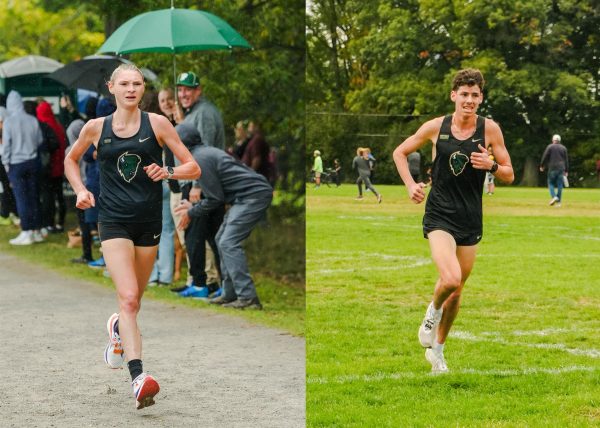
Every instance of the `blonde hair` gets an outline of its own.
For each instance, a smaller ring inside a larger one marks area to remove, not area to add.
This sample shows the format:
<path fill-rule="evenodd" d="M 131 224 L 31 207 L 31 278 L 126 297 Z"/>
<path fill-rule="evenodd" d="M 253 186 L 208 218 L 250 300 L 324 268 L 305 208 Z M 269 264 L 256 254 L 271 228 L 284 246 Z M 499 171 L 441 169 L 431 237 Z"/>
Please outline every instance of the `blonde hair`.
<path fill-rule="evenodd" d="M 122 71 L 135 71 L 139 73 L 142 78 L 145 84 L 144 76 L 140 69 L 134 64 L 132 63 L 124 63 L 120 65 L 112 72 L 109 82 L 113 83 L 114 85 L 114 82 L 118 74 Z"/>

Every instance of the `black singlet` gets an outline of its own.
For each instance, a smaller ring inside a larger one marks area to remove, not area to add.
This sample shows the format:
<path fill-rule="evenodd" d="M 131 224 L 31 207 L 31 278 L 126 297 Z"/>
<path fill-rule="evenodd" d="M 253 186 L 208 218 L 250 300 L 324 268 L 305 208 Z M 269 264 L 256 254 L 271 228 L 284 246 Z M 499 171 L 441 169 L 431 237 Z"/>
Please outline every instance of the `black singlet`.
<path fill-rule="evenodd" d="M 459 140 L 452 135 L 451 128 L 452 114 L 444 117 L 436 145 L 436 156 L 432 168 L 432 187 L 427 199 L 423 224 L 424 228 L 445 230 L 462 233 L 474 233 L 478 234 L 482 232 L 482 198 L 483 188 L 486 171 L 473 168 L 470 162 L 470 156 L 472 152 L 479 152 L 478 144 L 485 147 L 485 117 L 478 116 L 474 135 L 465 140 Z"/>
<path fill-rule="evenodd" d="M 155 163 L 162 166 L 162 149 L 157 140 L 150 123 L 148 113 L 141 112 L 140 128 L 136 134 L 128 138 L 122 138 L 115 135 L 112 129 L 113 114 L 104 119 L 102 131 L 97 147 L 98 160 L 100 171 L 100 192 L 98 204 L 99 210 L 99 222 L 140 223 L 161 220 L 162 216 L 162 181 L 154 182 L 148 176 L 142 167 Z"/>

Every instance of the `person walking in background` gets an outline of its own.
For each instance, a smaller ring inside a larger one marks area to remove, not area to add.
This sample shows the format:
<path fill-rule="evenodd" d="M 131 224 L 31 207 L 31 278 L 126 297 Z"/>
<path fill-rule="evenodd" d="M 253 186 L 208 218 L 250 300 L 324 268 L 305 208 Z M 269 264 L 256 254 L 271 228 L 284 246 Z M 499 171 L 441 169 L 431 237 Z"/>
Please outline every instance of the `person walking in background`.
<path fill-rule="evenodd" d="M 373 192 L 377 199 L 378 204 L 382 202 L 382 195 L 376 191 L 376 190 L 372 185 L 370 178 L 371 174 L 371 169 L 368 158 L 369 156 L 367 149 L 361 147 L 357 149 L 357 156 L 353 159 L 352 168 L 356 170 L 358 174 L 358 177 L 356 181 L 358 188 L 358 195 L 356 199 L 359 200 L 363 199 L 362 189 L 362 185 L 364 182 L 366 188 Z"/>
<path fill-rule="evenodd" d="M 99 233 L 106 264 L 117 291 L 119 311 L 110 317 L 107 324 L 109 340 L 104 353 L 105 361 L 110 368 L 120 368 L 126 356 L 137 410 L 154 404 L 154 397 L 160 390 L 158 383 L 152 376 L 144 372 L 142 364 L 142 339 L 137 320 L 142 297 L 155 260 L 162 227 L 162 180 L 169 178 L 181 178 L 196 179 L 200 174 L 200 169 L 189 152 L 181 142 L 170 122 L 163 116 L 141 111 L 138 107 L 144 92 L 144 79 L 140 70 L 133 64 L 122 64 L 114 70 L 108 83 L 108 89 L 115 97 L 117 109 L 112 115 L 87 122 L 65 160 L 65 173 L 77 197 L 76 207 L 86 209 L 96 205 L 96 198 L 83 184 L 80 173 L 79 160 L 92 144 L 96 147 L 100 171 L 99 220 Z M 167 144 L 182 164 L 177 167 L 162 167 L 162 148 Z"/>
<path fill-rule="evenodd" d="M 199 180 L 204 197 L 200 202 L 196 204 L 183 200 L 177 210 L 182 216 L 178 227 L 187 228 L 191 218 L 200 217 L 226 204 L 230 205 L 216 234 L 215 239 L 221 262 L 221 271 L 223 278 L 221 294 L 211 299 L 209 303 L 237 309 L 262 309 L 262 305 L 258 297 L 255 285 L 250 275 L 242 243 L 246 239 L 257 224 L 264 218 L 273 196 L 273 190 L 264 176 L 260 175 L 225 152 L 202 144 L 194 129 L 182 124 L 177 128 L 186 144 L 194 144 L 193 155 L 203 172 Z M 207 235 L 213 234 L 214 229 L 207 227 Z"/>
<path fill-rule="evenodd" d="M 46 199 L 42 201 L 42 227 L 49 232 L 53 232 L 60 233 L 64 231 L 64 226 L 66 211 L 66 205 L 63 192 L 64 164 L 65 152 L 67 144 L 65 130 L 55 117 L 49 102 L 43 101 L 36 106 L 36 113 L 38 120 L 48 126 L 48 132 L 52 134 L 57 143 L 57 147 L 52 150 L 50 156 L 50 166 L 47 177 L 43 185 L 47 188 L 46 195 Z"/>
<path fill-rule="evenodd" d="M 562 201 L 562 192 L 564 185 L 564 177 L 568 177 L 568 171 L 569 167 L 567 150 L 565 146 L 561 144 L 561 136 L 557 134 L 552 136 L 552 143 L 547 146 L 541 158 L 539 170 L 542 172 L 547 168 L 547 180 L 549 192 L 551 197 L 549 205 L 554 205 L 560 208 Z"/>
<path fill-rule="evenodd" d="M 3 124 L 2 162 L 7 172 L 13 190 L 20 219 L 21 233 L 15 238 L 8 241 L 13 245 L 30 245 L 36 242 L 42 242 L 43 238 L 40 232 L 41 222 L 41 217 L 39 200 L 38 179 L 39 169 L 38 148 L 43 142 L 43 135 L 37 119 L 33 116 L 25 112 L 21 96 L 17 91 L 11 91 L 7 98 L 7 116 Z"/>
<path fill-rule="evenodd" d="M 315 150 L 313 153 L 314 160 L 313 165 L 312 171 L 314 175 L 315 184 L 315 188 L 319 188 L 320 186 L 321 179 L 321 175 L 323 172 L 323 165 L 321 156 L 321 152 L 319 150 Z"/>
<path fill-rule="evenodd" d="M 427 199 L 423 221 L 423 235 L 429 241 L 432 258 L 439 273 L 432 300 L 427 309 L 418 334 L 421 345 L 426 348 L 425 356 L 431 365 L 433 373 L 443 373 L 448 371 L 443 351 L 445 342 L 451 327 L 458 313 L 462 290 L 471 272 L 475 261 L 477 245 L 483 234 L 482 209 L 482 196 L 485 172 L 489 171 L 504 182 L 511 183 L 515 177 L 500 127 L 493 121 L 477 115 L 477 110 L 483 99 L 484 80 L 480 71 L 475 69 L 463 69 L 454 76 L 450 97 L 454 104 L 454 113 L 428 121 L 394 150 L 393 159 L 411 200 L 416 203 L 421 203 L 425 200 L 424 183 L 414 181 L 409 169 L 407 156 L 429 142 L 433 143 L 433 177 L 431 190 Z M 497 161 L 491 160 L 485 147 L 493 146 Z"/>

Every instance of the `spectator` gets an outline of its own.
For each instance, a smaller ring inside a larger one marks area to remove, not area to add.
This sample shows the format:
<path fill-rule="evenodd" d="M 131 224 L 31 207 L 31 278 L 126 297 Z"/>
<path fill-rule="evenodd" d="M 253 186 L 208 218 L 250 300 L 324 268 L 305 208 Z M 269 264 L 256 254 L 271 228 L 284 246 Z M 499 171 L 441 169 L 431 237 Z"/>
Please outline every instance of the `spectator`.
<path fill-rule="evenodd" d="M 562 190 L 564 185 L 563 176 L 566 177 L 568 174 L 568 156 L 566 147 L 561 144 L 561 136 L 557 134 L 552 137 L 552 143 L 547 146 L 542 156 L 540 163 L 540 173 L 546 169 L 548 170 L 547 177 L 548 186 L 551 197 L 549 205 L 561 206 L 562 198 Z"/>
<path fill-rule="evenodd" d="M 341 165 L 338 159 L 334 159 L 333 174 L 333 178 L 337 188 L 341 185 L 341 169 L 342 171 Z"/>
<path fill-rule="evenodd" d="M 92 251 L 92 230 L 97 229 L 98 213 L 98 207 L 94 206 L 85 210 L 77 208 L 77 213 L 82 242 L 82 255 L 77 258 L 71 259 L 71 263 L 79 263 L 86 264 L 95 263 L 102 266 L 104 262 L 103 256 L 94 262 Z M 82 158 L 83 173 L 85 177 L 85 185 L 97 201 L 100 189 L 99 178 L 99 173 L 96 148 L 92 145 L 84 154 Z M 89 97 L 86 102 L 85 111 L 85 116 L 88 121 L 96 117 L 99 109 L 102 114 L 106 114 L 109 109 L 105 107 L 108 100 L 103 101 L 103 106 L 98 108 L 98 99 L 95 97 Z M 72 121 L 67 130 L 67 136 L 71 147 L 77 140 L 85 122 L 82 118 Z"/>
<path fill-rule="evenodd" d="M 215 237 L 221 259 L 221 269 L 223 277 L 222 294 L 210 300 L 210 303 L 238 309 L 250 308 L 262 310 L 262 305 L 257 295 L 255 285 L 249 273 L 242 243 L 250 234 L 253 229 L 263 218 L 271 203 L 273 190 L 265 178 L 223 151 L 200 143 L 193 152 L 193 156 L 203 172 L 199 181 L 205 198 L 195 205 L 185 200 L 177 209 L 182 216 L 178 227 L 187 227 L 191 218 L 202 216 L 225 204 L 231 205 Z M 189 144 L 193 141 L 198 141 L 196 130 L 179 124 L 178 131 L 181 135 L 188 131 L 192 136 L 186 136 L 184 143 Z"/>
<path fill-rule="evenodd" d="M 242 121 L 238 121 L 234 129 L 235 138 L 235 142 L 233 147 L 230 153 L 239 160 L 243 158 L 245 150 L 250 140 L 250 138 L 247 131 L 248 121 L 244 120 Z"/>
<path fill-rule="evenodd" d="M 377 192 L 371 183 L 370 178 L 372 171 L 369 162 L 369 157 L 370 151 L 366 148 L 357 148 L 357 156 L 353 160 L 352 167 L 356 170 L 359 176 L 356 181 L 358 188 L 359 194 L 356 199 L 363 200 L 362 187 L 363 182 L 366 189 L 371 190 L 377 199 L 378 203 L 382 203 L 382 195 Z"/>
<path fill-rule="evenodd" d="M 203 94 L 203 89 L 197 75 L 191 71 L 179 75 L 176 83 L 177 87 L 177 93 L 180 104 L 183 109 L 184 121 L 193 125 L 200 135 L 203 144 L 225 150 L 225 136 L 223 122 L 221 114 L 214 104 L 207 100 Z M 215 256 L 209 244 L 205 243 L 206 260 L 205 267 L 207 274 L 207 283 L 212 284 L 220 282 Z M 200 202 L 200 187 L 198 181 L 190 183 L 182 191 L 182 199 L 187 199 L 193 203 Z M 190 252 L 194 254 L 194 249 L 187 248 L 188 256 L 191 264 Z"/>
<path fill-rule="evenodd" d="M 78 119 L 82 120 L 84 119 L 79 113 L 76 109 L 72 101 L 71 97 L 67 94 L 63 94 L 60 98 L 59 103 L 59 120 L 63 127 L 63 129 L 67 129 L 70 124 L 74 121 Z M 88 120 L 94 117 L 87 117 Z"/>
<path fill-rule="evenodd" d="M 2 162 L 7 172 L 16 200 L 17 209 L 20 217 L 21 233 L 15 238 L 8 241 L 13 245 L 30 245 L 36 242 L 42 242 L 43 238 L 39 230 L 41 222 L 39 206 L 38 180 L 38 147 L 43 143 L 43 136 L 37 119 L 25 112 L 20 94 L 12 90 L 7 97 L 7 109 L 8 115 L 4 122 L 3 127 Z"/>
<path fill-rule="evenodd" d="M 3 122 L 7 114 L 6 107 L 6 97 L 2 94 L 0 94 L 0 225 L 8 226 L 18 221 L 16 203 L 12 189 L 6 171 L 2 162 L 1 154 L 2 152 L 2 132 Z"/>
<path fill-rule="evenodd" d="M 412 177 L 415 182 L 419 182 L 421 167 L 421 155 L 419 151 L 415 151 L 408 155 L 408 161 L 409 171 Z"/>
<path fill-rule="evenodd" d="M 66 136 L 64 128 L 57 121 L 48 102 L 43 101 L 37 105 L 36 111 L 36 115 L 39 121 L 47 126 L 45 134 L 50 136 L 47 141 L 55 140 L 57 144 L 56 148 L 51 148 L 50 161 L 50 167 L 44 185 L 48 190 L 44 192 L 47 197 L 42 203 L 42 228 L 46 228 L 48 232 L 54 232 L 59 233 L 64 231 L 64 226 L 66 211 L 66 206 L 63 191 L 64 163 L 66 145 Z M 58 208 L 58 217 L 56 217 L 56 208 Z"/>
<path fill-rule="evenodd" d="M 321 175 L 323 172 L 323 165 L 321 156 L 321 152 L 319 150 L 315 150 L 313 153 L 314 160 L 313 165 L 312 172 L 314 173 L 315 187 L 315 188 L 319 188 L 320 186 L 321 179 Z"/>
<path fill-rule="evenodd" d="M 271 183 L 271 172 L 269 164 L 269 154 L 270 150 L 269 146 L 265 140 L 257 121 L 250 121 L 248 125 L 248 134 L 250 139 L 242 157 L 242 162 L 258 173 L 264 176 Z"/>

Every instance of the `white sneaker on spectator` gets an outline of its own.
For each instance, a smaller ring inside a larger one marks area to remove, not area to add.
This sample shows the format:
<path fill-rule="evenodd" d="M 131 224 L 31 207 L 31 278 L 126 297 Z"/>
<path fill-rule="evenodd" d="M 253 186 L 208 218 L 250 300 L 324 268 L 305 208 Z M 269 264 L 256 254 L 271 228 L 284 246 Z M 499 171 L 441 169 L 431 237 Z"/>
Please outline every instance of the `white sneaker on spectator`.
<path fill-rule="evenodd" d="M 44 242 L 44 237 L 41 231 L 39 230 L 35 230 L 32 232 L 32 236 L 33 242 L 38 243 Z"/>
<path fill-rule="evenodd" d="M 551 206 L 555 204 L 555 203 L 559 201 L 558 197 L 554 196 L 556 197 L 554 197 L 549 201 L 549 205 Z"/>
<path fill-rule="evenodd" d="M 12 245 L 29 245 L 33 244 L 33 240 L 32 233 L 31 231 L 22 231 L 17 237 L 10 240 L 9 239 L 9 243 Z"/>

